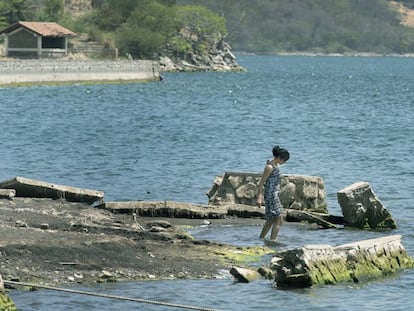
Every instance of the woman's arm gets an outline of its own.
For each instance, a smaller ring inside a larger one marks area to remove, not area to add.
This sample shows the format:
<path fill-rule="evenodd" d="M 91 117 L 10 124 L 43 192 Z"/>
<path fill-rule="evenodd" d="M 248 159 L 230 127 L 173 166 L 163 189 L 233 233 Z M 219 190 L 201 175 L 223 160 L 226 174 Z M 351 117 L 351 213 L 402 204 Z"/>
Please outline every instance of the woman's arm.
<path fill-rule="evenodd" d="M 258 207 L 261 207 L 263 205 L 263 201 L 262 197 L 263 197 L 262 193 L 264 184 L 271 173 L 273 169 L 273 168 L 270 164 L 266 164 L 266 165 L 262 174 L 261 179 L 258 186 L 256 198 L 256 203 Z"/>

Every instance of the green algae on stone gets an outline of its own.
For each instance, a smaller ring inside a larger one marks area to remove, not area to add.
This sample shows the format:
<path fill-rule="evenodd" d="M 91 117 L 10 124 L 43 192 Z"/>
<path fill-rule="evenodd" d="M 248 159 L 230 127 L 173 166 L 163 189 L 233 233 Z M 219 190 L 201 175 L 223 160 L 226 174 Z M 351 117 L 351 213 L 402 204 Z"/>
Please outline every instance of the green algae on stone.
<path fill-rule="evenodd" d="M 0 311 L 16 311 L 18 310 L 15 305 L 14 301 L 6 294 L 5 293 L 0 291 Z"/>
<path fill-rule="evenodd" d="M 347 266 L 343 260 L 334 260 L 328 261 L 327 259 L 323 261 L 317 262 L 313 264 L 310 270 L 310 275 L 313 284 L 334 284 L 340 282 L 344 282 L 351 281 L 352 279 L 349 274 L 349 270 L 347 270 Z"/>
<path fill-rule="evenodd" d="M 222 257 L 226 261 L 230 260 L 236 264 L 245 265 L 253 263 L 260 262 L 263 256 L 269 254 L 274 253 L 274 250 L 270 249 L 271 248 L 256 246 L 258 247 L 252 247 L 222 248 L 222 247 L 215 251 L 215 255 Z"/>
<path fill-rule="evenodd" d="M 380 278 L 392 274 L 399 270 L 410 268 L 414 267 L 414 260 L 404 252 L 404 253 L 399 256 L 388 256 L 384 255 L 379 257 L 363 255 L 362 254 L 353 260 L 327 260 L 315 262 L 309 270 L 310 275 L 313 284 L 333 284 L 341 282 L 347 282 L 351 281 L 356 282 L 365 281 Z"/>

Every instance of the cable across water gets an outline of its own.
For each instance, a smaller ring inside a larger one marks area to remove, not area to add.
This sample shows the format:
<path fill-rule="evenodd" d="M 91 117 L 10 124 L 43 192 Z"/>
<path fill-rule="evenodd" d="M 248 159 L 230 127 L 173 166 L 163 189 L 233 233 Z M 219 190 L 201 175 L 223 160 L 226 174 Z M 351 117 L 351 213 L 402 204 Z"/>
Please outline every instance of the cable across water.
<path fill-rule="evenodd" d="M 72 289 L 56 287 L 51 286 L 34 284 L 22 282 L 4 280 L 4 284 L 15 285 L 28 286 L 37 288 L 41 288 L 49 290 L 53 290 L 75 294 L 87 295 L 92 296 L 112 299 L 129 301 L 148 304 L 159 305 L 175 308 L 179 308 L 191 310 L 206 311 L 220 311 L 220 310 L 202 307 L 193 306 L 171 303 L 144 299 L 105 294 L 98 293 Z"/>

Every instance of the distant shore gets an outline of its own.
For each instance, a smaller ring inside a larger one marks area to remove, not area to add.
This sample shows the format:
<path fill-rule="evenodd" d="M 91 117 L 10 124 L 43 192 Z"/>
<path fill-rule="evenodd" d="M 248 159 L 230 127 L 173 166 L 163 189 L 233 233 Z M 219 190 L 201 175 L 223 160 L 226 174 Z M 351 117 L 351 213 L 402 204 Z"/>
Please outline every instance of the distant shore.
<path fill-rule="evenodd" d="M 86 83 L 107 83 L 159 81 L 161 79 L 159 63 L 147 60 L 74 60 L 40 59 L 21 60 L 13 59 L 0 59 L 0 86 L 8 86 L 40 84 Z"/>
<path fill-rule="evenodd" d="M 163 70 L 160 65 L 160 61 L 142 60 L 79 60 L 45 59 L 18 59 L 0 58 L 0 86 L 17 86 L 49 84 L 69 84 L 78 83 L 87 84 L 110 83 L 122 83 L 141 82 L 160 81 L 162 77 L 161 73 Z M 290 56 L 325 57 L 414 57 L 414 54 L 380 54 L 368 52 L 364 53 L 327 53 L 305 52 L 283 52 L 272 54 L 261 54 L 249 53 L 240 51 L 234 54 L 239 55 Z"/>
<path fill-rule="evenodd" d="M 296 53 L 279 53 L 276 55 L 283 56 L 320 56 L 341 57 L 414 57 L 414 54 L 411 53 L 407 54 L 399 54 L 395 53 L 385 54 L 367 52 L 343 53 L 320 53 L 302 52 L 304 53 L 298 52 L 294 52 Z"/>
<path fill-rule="evenodd" d="M 316 57 L 320 56 L 333 57 L 414 57 L 414 53 L 408 53 L 404 54 L 392 53 L 387 54 L 368 52 L 358 52 L 336 53 L 310 52 L 290 52 L 268 53 L 270 54 L 264 53 L 251 53 L 242 51 L 234 52 L 235 55 L 241 55 L 274 56 L 303 56 Z"/>

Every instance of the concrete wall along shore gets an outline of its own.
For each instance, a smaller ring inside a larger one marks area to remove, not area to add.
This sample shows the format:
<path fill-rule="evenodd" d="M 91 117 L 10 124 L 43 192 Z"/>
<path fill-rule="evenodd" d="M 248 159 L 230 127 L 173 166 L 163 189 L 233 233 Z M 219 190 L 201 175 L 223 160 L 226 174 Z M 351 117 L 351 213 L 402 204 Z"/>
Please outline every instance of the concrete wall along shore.
<path fill-rule="evenodd" d="M 118 60 L 114 61 L 108 60 L 60 60 L 32 59 L 30 60 L 10 60 L 0 61 L 0 85 L 38 84 L 47 83 L 68 83 L 73 82 L 86 83 L 109 82 L 148 81 L 160 81 L 160 73 L 159 62 L 147 60 Z"/>

